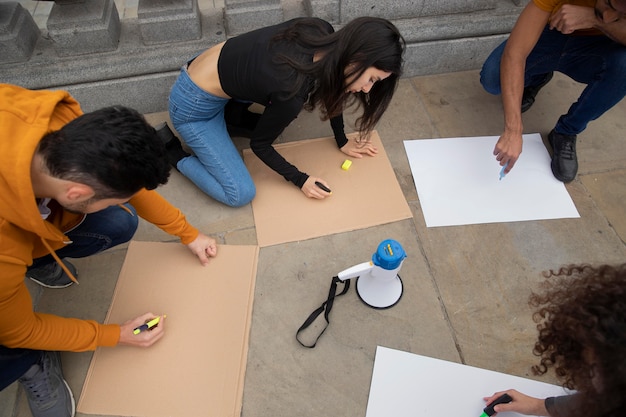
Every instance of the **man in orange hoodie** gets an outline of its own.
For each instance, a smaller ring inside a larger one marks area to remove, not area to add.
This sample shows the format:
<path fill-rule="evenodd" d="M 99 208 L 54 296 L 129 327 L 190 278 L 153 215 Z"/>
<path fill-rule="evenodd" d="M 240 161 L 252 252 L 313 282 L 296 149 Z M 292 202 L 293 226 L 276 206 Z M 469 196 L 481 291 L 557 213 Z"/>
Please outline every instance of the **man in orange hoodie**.
<path fill-rule="evenodd" d="M 82 114 L 78 103 L 65 91 L 34 91 L 0 83 L 0 245 L 0 391 L 18 379 L 25 388 L 33 417 L 74 416 L 74 400 L 62 374 L 58 351 L 86 351 L 101 346 L 129 345 L 149 347 L 163 336 L 163 322 L 152 331 L 133 334 L 133 329 L 156 315 L 148 312 L 123 324 L 101 324 L 95 321 L 67 318 L 34 312 L 30 295 L 23 279 L 28 277 L 46 287 L 63 288 L 75 281 L 76 270 L 65 258 L 85 257 L 130 240 L 138 225 L 137 214 L 170 234 L 177 236 L 206 265 L 217 252 L 215 240 L 201 233 L 187 222 L 184 215 L 153 190 L 168 181 L 169 169 L 164 147 L 155 130 L 134 110 L 119 106 Z"/>

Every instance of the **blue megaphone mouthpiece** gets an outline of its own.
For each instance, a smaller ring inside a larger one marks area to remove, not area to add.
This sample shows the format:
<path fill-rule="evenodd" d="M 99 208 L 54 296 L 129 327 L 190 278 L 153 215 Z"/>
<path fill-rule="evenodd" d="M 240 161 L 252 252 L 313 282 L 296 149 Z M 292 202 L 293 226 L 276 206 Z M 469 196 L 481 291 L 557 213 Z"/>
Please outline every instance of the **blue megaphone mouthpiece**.
<path fill-rule="evenodd" d="M 378 247 L 376 252 L 372 256 L 372 260 L 373 264 L 387 270 L 393 270 L 399 267 L 402 262 L 406 257 L 406 253 L 400 243 L 392 239 L 388 239 L 381 242 Z"/>

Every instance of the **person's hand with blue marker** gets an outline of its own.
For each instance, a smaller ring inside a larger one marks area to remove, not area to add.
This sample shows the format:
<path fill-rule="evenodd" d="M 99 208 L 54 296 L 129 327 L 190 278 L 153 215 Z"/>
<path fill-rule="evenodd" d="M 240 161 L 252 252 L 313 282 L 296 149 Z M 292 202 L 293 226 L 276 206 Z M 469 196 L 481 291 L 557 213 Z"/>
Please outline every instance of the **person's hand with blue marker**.
<path fill-rule="evenodd" d="M 521 134 L 514 134 L 510 133 L 505 130 L 505 132 L 500 137 L 494 148 L 493 153 L 496 157 L 496 159 L 503 168 L 504 166 L 504 174 L 507 175 L 514 166 L 522 151 L 522 144 L 523 142 Z"/>
<path fill-rule="evenodd" d="M 550 416 L 545 406 L 545 400 L 529 396 L 521 393 L 513 389 L 494 393 L 492 396 L 484 398 L 486 404 L 488 405 L 504 394 L 508 394 L 513 399 L 511 402 L 498 404 L 494 406 L 494 410 L 496 413 L 505 412 L 516 412 L 522 414 L 536 416 Z"/>

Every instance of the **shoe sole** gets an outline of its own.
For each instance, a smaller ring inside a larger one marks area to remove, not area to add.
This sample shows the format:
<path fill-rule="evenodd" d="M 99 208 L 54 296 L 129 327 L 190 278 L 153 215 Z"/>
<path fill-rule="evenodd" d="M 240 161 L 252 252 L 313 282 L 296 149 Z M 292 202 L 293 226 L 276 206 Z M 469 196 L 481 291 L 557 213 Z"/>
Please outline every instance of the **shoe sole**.
<path fill-rule="evenodd" d="M 74 283 L 73 282 L 63 285 L 58 285 L 54 286 L 46 284 L 32 277 L 27 277 L 31 280 L 41 286 L 44 287 L 52 289 L 59 289 L 66 288 L 72 285 Z"/>
<path fill-rule="evenodd" d="M 74 397 L 72 391 L 69 386 L 67 382 L 63 377 L 62 379 L 63 383 L 64 383 L 70 398 L 71 402 L 71 417 L 75 417 L 76 410 L 76 406 Z"/>

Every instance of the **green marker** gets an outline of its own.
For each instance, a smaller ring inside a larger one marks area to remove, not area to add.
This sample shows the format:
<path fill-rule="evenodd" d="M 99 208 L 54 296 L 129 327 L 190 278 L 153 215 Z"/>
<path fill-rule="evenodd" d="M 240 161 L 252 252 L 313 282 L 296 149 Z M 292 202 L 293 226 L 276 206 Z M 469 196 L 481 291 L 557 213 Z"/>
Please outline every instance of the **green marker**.
<path fill-rule="evenodd" d="M 494 409 L 495 405 L 504 403 L 508 403 L 512 401 L 512 398 L 506 393 L 499 397 L 482 410 L 484 411 L 483 412 L 480 417 L 489 417 L 496 413 Z"/>

